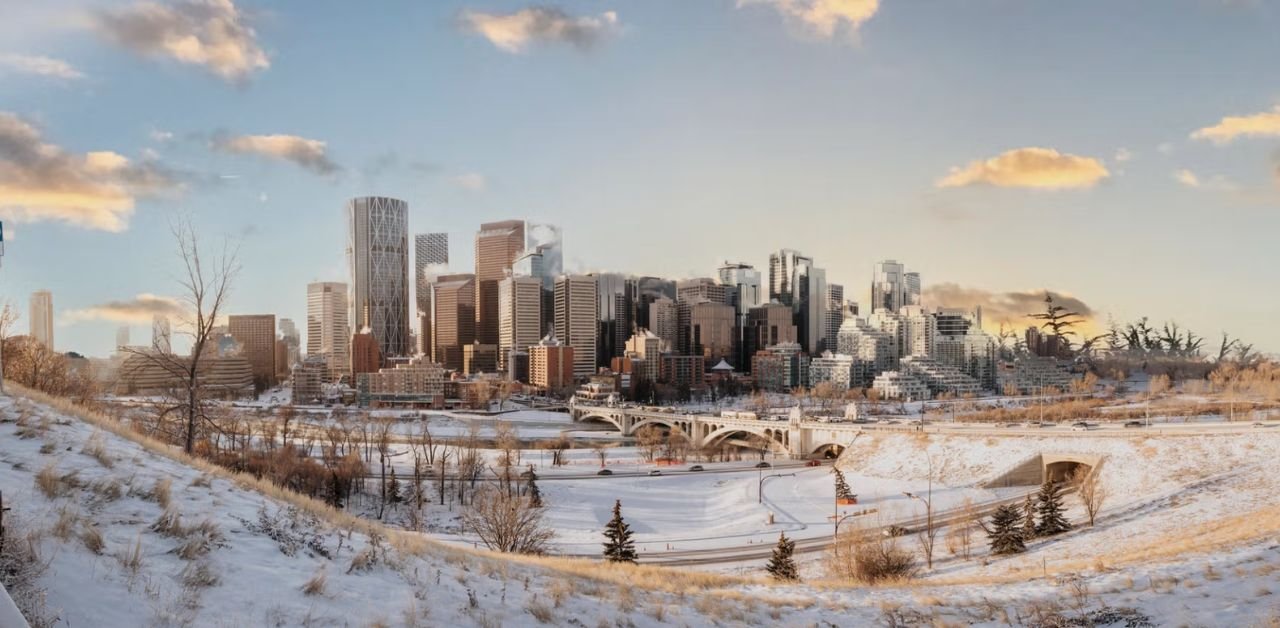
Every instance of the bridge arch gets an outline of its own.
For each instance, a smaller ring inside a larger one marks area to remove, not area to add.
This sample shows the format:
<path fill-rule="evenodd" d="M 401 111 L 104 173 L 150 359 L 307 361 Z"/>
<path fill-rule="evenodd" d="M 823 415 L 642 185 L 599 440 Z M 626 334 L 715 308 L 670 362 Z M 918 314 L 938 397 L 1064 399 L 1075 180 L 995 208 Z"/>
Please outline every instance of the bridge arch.
<path fill-rule="evenodd" d="M 612 425 L 621 432 L 623 431 L 623 425 L 614 417 L 598 413 L 587 413 L 577 419 L 577 422 L 604 422 Z"/>
<path fill-rule="evenodd" d="M 782 441 L 790 438 L 784 435 L 782 440 L 777 439 L 773 430 L 764 430 L 743 426 L 727 425 L 710 432 L 703 440 L 703 446 L 713 446 L 735 434 L 747 434 L 760 437 L 768 441 L 772 450 L 776 452 L 786 452 L 786 444 Z"/>
<path fill-rule="evenodd" d="M 810 458 L 833 459 L 837 458 L 846 450 L 846 445 L 836 442 L 828 442 L 815 445 L 810 453 Z"/>
<path fill-rule="evenodd" d="M 685 419 L 679 419 L 663 417 L 647 417 L 631 425 L 631 434 L 635 434 L 640 429 L 649 425 L 659 425 L 668 429 L 678 429 L 691 439 L 695 438 L 693 431 L 694 425 L 692 421 Z"/>

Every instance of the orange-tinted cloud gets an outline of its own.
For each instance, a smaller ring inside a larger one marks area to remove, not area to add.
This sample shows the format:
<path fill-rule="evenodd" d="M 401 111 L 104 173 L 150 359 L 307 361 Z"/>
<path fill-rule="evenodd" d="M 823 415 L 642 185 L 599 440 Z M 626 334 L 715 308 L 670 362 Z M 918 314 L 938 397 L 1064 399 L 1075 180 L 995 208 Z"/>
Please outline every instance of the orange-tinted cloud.
<path fill-rule="evenodd" d="M 1205 139 L 1221 144 L 1227 143 L 1239 137 L 1280 137 L 1280 104 L 1270 111 L 1241 116 L 1228 116 L 1221 119 L 1217 124 L 1199 129 L 1191 134 L 1192 139 Z"/>
<path fill-rule="evenodd" d="M 939 180 L 936 185 L 944 188 L 977 185 L 1040 189 L 1056 189 L 1089 188 L 1111 175 L 1105 165 L 1098 159 L 1062 153 L 1054 149 L 1038 147 L 1027 147 L 1007 151 L 993 158 L 974 161 L 964 166 L 952 168 L 948 175 Z"/>
<path fill-rule="evenodd" d="M 825 39 L 831 39 L 842 30 L 851 36 L 856 34 L 860 27 L 877 13 L 879 8 L 880 0 L 738 0 L 737 4 L 739 8 L 750 5 L 767 4 L 788 19 L 800 24 L 813 33 Z"/>
<path fill-rule="evenodd" d="M 6 71 L 69 80 L 83 79 L 85 75 L 65 61 L 45 56 L 34 55 L 0 54 L 0 71 Z"/>
<path fill-rule="evenodd" d="M 92 152 L 81 155 L 68 153 L 58 146 L 44 142 L 38 129 L 12 113 L 0 111 L 0 215 L 16 222 L 58 221 L 84 228 L 118 232 L 126 229 L 137 198 L 155 195 L 178 186 L 168 173 L 153 162 L 132 163 L 126 157 L 110 151 Z"/>
<path fill-rule="evenodd" d="M 339 170 L 339 166 L 328 158 L 326 142 L 292 135 L 272 134 L 268 135 L 215 136 L 212 146 L 216 149 L 226 152 L 242 154 L 253 154 L 288 161 L 318 174 L 330 174 Z"/>
<path fill-rule="evenodd" d="M 612 11 L 604 12 L 597 16 L 572 16 L 556 7 L 529 7 L 512 13 L 500 14 L 475 11 L 464 11 L 459 18 L 463 29 L 481 35 L 499 49 L 511 53 L 522 53 L 533 42 L 554 42 L 567 43 L 582 49 L 588 49 L 600 40 L 612 34 L 618 27 L 618 15 Z"/>
<path fill-rule="evenodd" d="M 925 286 L 921 300 L 929 307 L 959 308 L 971 311 L 978 307 L 982 308 L 984 324 L 990 327 L 995 327 L 1002 323 L 1017 327 L 1040 324 L 1026 315 L 1046 311 L 1045 298 L 1046 290 L 1034 290 L 995 292 L 979 288 L 968 287 L 953 283 L 940 283 Z M 1080 299 L 1060 291 L 1049 290 L 1055 304 L 1077 313 L 1089 322 L 1096 317 L 1095 310 Z"/>
<path fill-rule="evenodd" d="M 231 0 L 184 0 L 165 4 L 143 1 L 124 7 L 96 12 L 92 18 L 92 27 L 108 41 L 142 55 L 169 58 L 187 64 L 198 65 L 228 81 L 243 82 L 253 73 L 270 68 L 269 58 L 257 42 L 255 31 Z"/>
<path fill-rule="evenodd" d="M 107 302 L 87 308 L 67 311 L 60 317 L 67 324 L 85 321 L 97 320 L 139 324 L 150 323 L 155 315 L 177 318 L 181 317 L 186 309 L 181 301 L 174 298 L 143 293 L 130 300 Z"/>

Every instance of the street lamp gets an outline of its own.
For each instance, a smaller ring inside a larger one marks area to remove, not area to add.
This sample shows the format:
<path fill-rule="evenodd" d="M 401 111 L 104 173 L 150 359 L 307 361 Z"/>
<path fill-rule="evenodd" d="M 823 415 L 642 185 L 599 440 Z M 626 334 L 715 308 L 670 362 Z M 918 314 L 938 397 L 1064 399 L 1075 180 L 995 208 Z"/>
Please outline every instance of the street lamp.
<path fill-rule="evenodd" d="M 769 476 L 763 476 L 762 469 L 759 472 L 761 476 L 758 483 L 758 503 L 762 503 L 762 490 L 764 481 L 768 479 L 780 477 L 795 476 L 795 473 L 779 474 L 772 474 Z"/>

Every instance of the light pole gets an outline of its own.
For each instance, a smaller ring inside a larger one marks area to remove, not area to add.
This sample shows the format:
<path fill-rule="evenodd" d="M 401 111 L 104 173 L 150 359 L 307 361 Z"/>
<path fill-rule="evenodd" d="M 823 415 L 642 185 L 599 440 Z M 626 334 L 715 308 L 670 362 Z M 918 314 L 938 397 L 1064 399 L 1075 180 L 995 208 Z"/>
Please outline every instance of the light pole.
<path fill-rule="evenodd" d="M 838 560 L 839 542 L 838 532 L 840 524 L 847 519 L 858 515 L 860 513 L 854 512 L 853 513 L 849 513 L 843 516 L 838 516 L 835 520 L 833 532 L 833 552 Z"/>
<path fill-rule="evenodd" d="M 923 498 L 911 492 L 902 493 L 909 498 L 918 500 L 925 504 L 926 508 L 926 524 L 924 535 L 922 538 L 922 544 L 927 543 L 927 547 L 926 556 L 929 568 L 932 569 L 932 560 L 934 536 L 934 525 L 932 511 L 932 483 L 933 469 L 931 457 L 927 452 L 925 454 L 928 461 L 929 470 L 927 494 L 927 498 Z"/>
<path fill-rule="evenodd" d="M 772 474 L 769 476 L 763 476 L 762 470 L 761 468 L 760 473 L 761 476 L 758 483 L 758 503 L 762 503 L 762 490 L 764 481 L 768 479 L 780 477 L 795 476 L 795 473 L 781 474 Z"/>

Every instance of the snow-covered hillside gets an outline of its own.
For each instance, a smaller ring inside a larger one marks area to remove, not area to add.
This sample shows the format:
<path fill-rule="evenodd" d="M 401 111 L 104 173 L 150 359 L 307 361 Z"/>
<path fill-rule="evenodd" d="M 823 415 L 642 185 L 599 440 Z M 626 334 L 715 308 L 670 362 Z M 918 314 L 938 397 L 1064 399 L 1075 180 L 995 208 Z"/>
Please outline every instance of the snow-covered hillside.
<path fill-rule="evenodd" d="M 1271 617 L 1277 604 L 1271 594 L 1280 560 L 1273 533 L 1217 555 L 1198 555 L 1084 573 L 1083 595 L 1059 576 L 1002 578 L 1001 560 L 985 571 L 978 561 L 945 577 L 967 578 L 961 586 L 940 586 L 927 580 L 915 585 L 869 589 L 837 584 L 776 586 L 765 581 L 648 567 L 607 569 L 586 561 L 518 559 L 462 550 L 321 509 L 298 498 L 166 452 L 161 453 L 48 405 L 0 397 L 0 477 L 10 541 L 36 550 L 34 587 L 46 593 L 45 623 L 62 626 L 342 626 L 709 625 L 867 626 L 889 621 L 946 622 L 994 626 L 1020 622 L 1058 603 L 1061 615 L 1101 617 L 1100 609 L 1134 606 L 1132 617 L 1150 616 L 1152 625 L 1250 625 Z M 29 602 L 33 591 L 25 587 L 19 594 Z M 918 472 L 904 466 L 904 480 Z M 887 440 L 877 450 L 890 452 Z"/>

